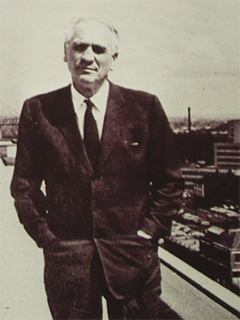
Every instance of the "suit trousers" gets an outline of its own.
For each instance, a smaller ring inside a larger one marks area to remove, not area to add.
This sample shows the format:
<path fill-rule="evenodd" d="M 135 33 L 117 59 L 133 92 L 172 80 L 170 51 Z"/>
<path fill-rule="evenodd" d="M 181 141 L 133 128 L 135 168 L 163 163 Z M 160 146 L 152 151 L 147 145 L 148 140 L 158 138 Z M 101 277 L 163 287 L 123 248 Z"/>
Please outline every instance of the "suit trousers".
<path fill-rule="evenodd" d="M 77 240 L 75 241 L 61 241 L 49 249 L 44 250 L 45 262 L 44 278 L 49 307 L 54 320 L 102 319 L 102 296 L 106 298 L 109 319 L 159 319 L 160 293 L 160 272 L 157 254 L 154 256 L 156 260 L 149 267 L 148 277 L 144 277 L 141 287 L 136 291 L 134 295 L 128 296 L 118 299 L 112 294 L 111 289 L 108 284 L 106 275 L 97 249 L 92 241 L 88 240 Z M 116 277 L 118 276 L 116 271 Z"/>

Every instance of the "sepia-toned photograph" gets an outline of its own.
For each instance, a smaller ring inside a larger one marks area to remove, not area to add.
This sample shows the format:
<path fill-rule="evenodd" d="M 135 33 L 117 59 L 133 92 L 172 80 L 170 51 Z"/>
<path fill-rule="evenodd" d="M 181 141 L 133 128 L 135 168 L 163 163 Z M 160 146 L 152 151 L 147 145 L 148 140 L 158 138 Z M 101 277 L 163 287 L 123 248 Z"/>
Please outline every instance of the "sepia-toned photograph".
<path fill-rule="evenodd" d="M 59 0 L 0 0 L 0 208 L 0 320 L 115 320 L 140 319 L 159 320 L 234 320 L 240 318 L 240 95 L 239 89 L 240 9 L 239 0 Z"/>

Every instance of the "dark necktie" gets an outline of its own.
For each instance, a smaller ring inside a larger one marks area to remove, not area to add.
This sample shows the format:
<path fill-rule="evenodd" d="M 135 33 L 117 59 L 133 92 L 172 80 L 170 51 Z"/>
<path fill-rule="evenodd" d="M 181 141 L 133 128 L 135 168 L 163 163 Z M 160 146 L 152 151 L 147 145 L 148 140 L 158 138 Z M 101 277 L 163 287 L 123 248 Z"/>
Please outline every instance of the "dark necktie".
<path fill-rule="evenodd" d="M 96 166 L 100 151 L 100 144 L 96 122 L 92 112 L 92 107 L 95 105 L 88 99 L 87 98 L 84 102 L 86 103 L 87 107 L 85 114 L 84 123 L 84 142 L 87 152 L 90 161 L 93 168 Z"/>

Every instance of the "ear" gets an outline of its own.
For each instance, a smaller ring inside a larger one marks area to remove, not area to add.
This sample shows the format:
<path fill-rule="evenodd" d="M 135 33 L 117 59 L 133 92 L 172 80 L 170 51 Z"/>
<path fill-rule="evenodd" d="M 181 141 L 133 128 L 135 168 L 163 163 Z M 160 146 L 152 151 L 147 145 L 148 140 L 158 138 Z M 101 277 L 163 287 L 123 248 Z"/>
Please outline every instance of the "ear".
<path fill-rule="evenodd" d="M 64 59 L 63 57 L 64 62 L 67 62 L 67 56 L 66 52 L 67 46 L 68 45 L 64 44 Z"/>
<path fill-rule="evenodd" d="M 118 58 L 119 53 L 116 53 L 112 56 L 114 61 Z"/>
<path fill-rule="evenodd" d="M 114 53 L 116 54 L 112 55 L 112 65 L 110 69 L 112 72 L 113 70 L 118 56 L 118 53 Z"/>

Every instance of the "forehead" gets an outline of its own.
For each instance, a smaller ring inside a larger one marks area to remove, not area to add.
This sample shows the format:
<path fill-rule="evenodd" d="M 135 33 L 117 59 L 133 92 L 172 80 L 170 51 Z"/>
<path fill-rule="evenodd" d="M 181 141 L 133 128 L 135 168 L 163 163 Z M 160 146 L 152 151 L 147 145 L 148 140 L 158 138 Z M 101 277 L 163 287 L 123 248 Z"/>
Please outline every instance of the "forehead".
<path fill-rule="evenodd" d="M 111 48 L 113 44 L 113 37 L 112 33 L 108 27 L 101 23 L 96 21 L 88 21 L 84 22 L 81 22 L 74 26 L 73 33 L 71 40 L 74 42 L 75 41 L 79 41 L 88 43 L 92 43 L 102 45 L 108 48 Z"/>

